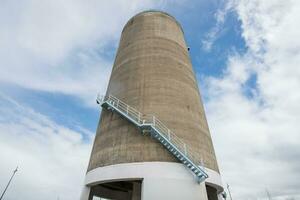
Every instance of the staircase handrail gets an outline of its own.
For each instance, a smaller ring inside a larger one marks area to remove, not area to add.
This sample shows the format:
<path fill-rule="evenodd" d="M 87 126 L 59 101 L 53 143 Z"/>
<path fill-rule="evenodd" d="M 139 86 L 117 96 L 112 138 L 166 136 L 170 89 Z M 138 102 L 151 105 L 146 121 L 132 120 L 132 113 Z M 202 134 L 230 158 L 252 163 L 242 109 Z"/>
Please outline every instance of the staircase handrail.
<path fill-rule="evenodd" d="M 112 95 L 103 96 L 99 95 L 97 97 L 97 101 L 101 102 L 108 101 L 121 111 L 125 113 L 130 117 L 139 125 L 149 124 L 150 125 L 157 129 L 170 141 L 193 162 L 201 167 L 202 163 L 201 156 L 197 154 L 184 142 L 180 138 L 155 116 L 151 114 L 152 115 L 145 115 L 140 112 L 136 109 L 130 106 L 124 102 L 117 98 Z"/>

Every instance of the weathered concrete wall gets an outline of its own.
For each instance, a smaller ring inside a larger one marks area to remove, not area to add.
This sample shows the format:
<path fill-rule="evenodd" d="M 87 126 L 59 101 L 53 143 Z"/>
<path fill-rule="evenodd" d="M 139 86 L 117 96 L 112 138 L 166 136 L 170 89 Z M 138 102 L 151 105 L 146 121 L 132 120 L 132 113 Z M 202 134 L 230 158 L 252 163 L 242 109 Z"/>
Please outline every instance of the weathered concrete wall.
<path fill-rule="evenodd" d="M 109 84 L 107 94 L 111 94 L 115 96 L 145 114 L 153 114 L 157 117 L 188 145 L 196 152 L 199 153 L 199 162 L 203 158 L 204 164 L 208 168 L 218 171 L 218 168 L 212 143 L 197 83 L 192 67 L 181 27 L 174 18 L 163 12 L 150 11 L 141 13 L 133 17 L 124 27 Z M 141 135 L 139 131 L 131 124 L 117 114 L 107 110 L 103 109 L 92 152 L 88 169 L 89 171 L 98 167 L 121 163 L 156 161 L 178 162 L 160 143 L 150 137 Z"/>

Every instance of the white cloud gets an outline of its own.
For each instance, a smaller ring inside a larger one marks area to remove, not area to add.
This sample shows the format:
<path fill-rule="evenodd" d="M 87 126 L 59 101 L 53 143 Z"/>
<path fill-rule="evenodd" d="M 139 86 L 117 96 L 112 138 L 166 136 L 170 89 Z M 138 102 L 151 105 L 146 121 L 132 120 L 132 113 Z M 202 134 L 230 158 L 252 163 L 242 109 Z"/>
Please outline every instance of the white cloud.
<path fill-rule="evenodd" d="M 224 5 L 222 5 L 220 9 L 215 13 L 214 17 L 216 21 L 215 26 L 207 33 L 202 41 L 202 48 L 207 51 L 211 51 L 213 45 L 218 38 L 221 34 L 224 29 L 224 26 L 225 20 L 228 14 L 233 11 L 232 10 L 234 5 L 234 2 L 232 1 L 225 1 Z"/>
<path fill-rule="evenodd" d="M 19 169 L 13 181 L 4 198 L 8 200 L 29 199 L 33 200 L 36 199 L 57 199 L 58 197 L 62 199 L 78 199 L 82 188 L 84 176 L 88 161 L 93 134 L 83 129 L 83 132 L 78 132 L 56 124 L 45 116 L 38 113 L 27 107 L 25 107 L 4 95 L 0 95 L 0 156 L 1 160 L 0 171 L 0 188 L 4 188 L 14 168 L 18 165 Z"/>
<path fill-rule="evenodd" d="M 106 49 L 113 44 L 116 46 L 123 26 L 130 17 L 137 12 L 150 7 L 154 5 L 159 6 L 163 1 L 156 2 L 151 0 L 141 2 L 137 0 L 128 2 L 124 0 L 101 1 L 93 0 L 88 2 L 81 0 L 70 0 L 62 1 L 56 0 L 43 2 L 34 0 L 18 1 L 13 0 L 1 2 L 0 13 L 0 81 L 18 85 L 22 87 L 32 89 L 44 91 L 57 92 L 76 96 L 84 100 L 85 103 L 90 104 L 94 102 L 95 96 L 98 92 L 104 93 L 105 91 L 113 60 L 107 57 Z"/>
<path fill-rule="evenodd" d="M 215 143 L 216 150 L 225 181 L 230 183 L 234 199 L 266 199 L 266 187 L 274 199 L 287 199 L 293 197 L 300 200 L 300 164 L 299 160 L 300 154 L 300 124 L 300 91 L 300 70 L 299 66 L 300 60 L 300 42 L 297 38 L 300 34 L 297 24 L 300 19 L 300 1 L 277 1 L 236 1 L 234 7 L 242 23 L 243 35 L 249 50 L 243 55 L 232 55 L 229 59 L 227 69 L 222 78 L 210 78 L 206 80 L 208 100 L 207 104 L 208 118 Z M 248 81 L 256 75 L 255 88 L 247 93 Z"/>

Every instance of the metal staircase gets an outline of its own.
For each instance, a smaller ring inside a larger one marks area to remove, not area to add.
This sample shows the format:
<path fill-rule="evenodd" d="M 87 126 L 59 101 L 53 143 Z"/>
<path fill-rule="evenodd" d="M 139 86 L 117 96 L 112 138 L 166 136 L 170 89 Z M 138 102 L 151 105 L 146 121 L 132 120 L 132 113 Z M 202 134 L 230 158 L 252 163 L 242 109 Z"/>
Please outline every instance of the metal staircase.
<path fill-rule="evenodd" d="M 159 141 L 162 145 L 180 161 L 196 176 L 198 183 L 203 182 L 208 176 L 202 167 L 195 163 L 201 163 L 196 159 L 200 157 L 195 155 L 194 156 L 194 152 L 172 132 L 158 119 L 152 115 L 144 115 L 135 109 L 131 107 L 117 98 L 111 95 L 107 96 L 98 96 L 96 101 L 104 108 L 114 111 L 118 113 L 134 124 L 140 129 L 142 133 L 150 133 L 152 137 Z"/>

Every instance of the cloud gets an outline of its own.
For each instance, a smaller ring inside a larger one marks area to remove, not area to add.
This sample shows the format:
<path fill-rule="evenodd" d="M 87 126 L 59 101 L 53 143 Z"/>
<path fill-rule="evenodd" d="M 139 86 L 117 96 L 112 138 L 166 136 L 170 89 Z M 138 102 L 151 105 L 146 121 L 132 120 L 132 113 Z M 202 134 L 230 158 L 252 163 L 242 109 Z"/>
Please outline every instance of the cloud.
<path fill-rule="evenodd" d="M 56 0 L 43 2 L 33 0 L 19 1 L 3 1 L 0 8 L 0 81 L 31 89 L 50 92 L 55 92 L 72 95 L 82 99 L 86 105 L 91 105 L 95 98 L 97 92 L 104 93 L 107 85 L 108 79 L 113 62 L 111 49 L 115 49 L 123 26 L 129 18 L 137 12 L 149 7 L 163 5 L 164 1 L 155 2 L 151 0 L 141 2 L 136 0 L 129 3 L 123 0 L 103 1 L 94 0 L 87 2 L 80 0 L 70 1 L 72 0 L 60 1 Z"/>
<path fill-rule="evenodd" d="M 10 176 L 13 169 L 19 165 L 19 170 L 5 196 L 6 200 L 29 199 L 33 200 L 36 199 L 57 199 L 58 197 L 62 199 L 78 199 L 82 187 L 84 175 L 87 165 L 89 152 L 91 148 L 90 144 L 93 138 L 93 134 L 83 128 L 81 133 L 56 124 L 45 116 L 35 112 L 32 108 L 25 107 L 14 100 L 2 94 L 0 96 L 0 155 L 1 159 L 0 172 L 0 188 L 4 188 Z"/>
<path fill-rule="evenodd" d="M 237 1 L 234 7 L 242 24 L 242 33 L 248 48 L 247 52 L 243 55 L 237 54 L 231 55 L 228 60 L 227 68 L 222 77 L 218 78 L 212 77 L 206 79 L 205 93 L 208 98 L 207 105 L 208 119 L 215 143 L 216 150 L 225 181 L 230 183 L 234 199 L 267 199 L 265 189 L 269 190 L 273 199 L 300 199 L 299 189 L 300 185 L 300 164 L 299 160 L 300 154 L 299 148 L 300 144 L 299 124 L 300 118 L 300 95 L 299 91 L 300 85 L 300 42 L 297 38 L 300 34 L 297 23 L 300 18 L 299 10 L 300 5 L 299 1 L 281 1 Z M 249 89 L 249 84 L 251 84 L 250 91 L 244 92 Z"/>
<path fill-rule="evenodd" d="M 204 50 L 210 52 L 213 46 L 213 45 L 220 35 L 224 27 L 225 20 L 227 16 L 230 12 L 232 12 L 234 6 L 234 2 L 232 1 L 225 1 L 222 5 L 220 9 L 218 9 L 214 16 L 215 20 L 216 20 L 215 24 L 211 30 L 207 33 L 202 41 L 202 47 Z"/>

